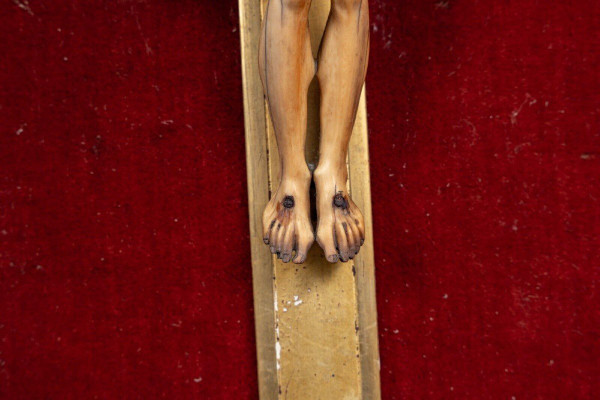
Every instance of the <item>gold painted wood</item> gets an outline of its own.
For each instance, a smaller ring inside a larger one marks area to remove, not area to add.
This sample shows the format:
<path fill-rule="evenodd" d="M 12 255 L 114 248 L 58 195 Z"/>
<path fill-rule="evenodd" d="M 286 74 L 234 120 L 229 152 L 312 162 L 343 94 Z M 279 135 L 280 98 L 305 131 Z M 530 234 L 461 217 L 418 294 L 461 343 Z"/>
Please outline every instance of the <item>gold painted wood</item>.
<path fill-rule="evenodd" d="M 366 227 L 365 243 L 354 260 L 354 267 L 356 272 L 355 283 L 357 291 L 359 330 L 360 353 L 362 380 L 362 391 L 363 399 L 380 399 L 380 363 L 378 343 L 377 314 L 375 284 L 375 270 L 373 240 L 371 198 L 369 166 L 368 136 L 365 89 L 363 88 L 358 113 L 349 147 L 349 176 L 350 192 L 353 200 L 363 213 Z"/>
<path fill-rule="evenodd" d="M 261 214 L 268 200 L 269 190 L 274 191 L 279 180 L 279 162 L 275 137 L 261 85 L 258 70 L 258 47 L 261 19 L 267 0 L 239 0 L 246 135 L 246 146 L 255 316 L 260 399 L 380 399 L 373 246 L 365 95 L 363 91 L 349 151 L 349 188 L 353 199 L 363 212 L 366 226 L 366 242 L 353 262 L 331 265 L 325 259 L 322 251 L 315 243 L 304 265 L 285 264 L 273 257 L 262 241 Z M 306 155 L 308 165 L 315 166 L 318 160 L 319 104 L 319 90 L 316 79 L 310 87 Z M 320 42 L 330 6 L 328 1 L 313 0 L 310 16 L 311 39 L 315 56 Z"/>
<path fill-rule="evenodd" d="M 258 61 L 258 52 L 261 23 L 261 15 L 258 0 L 240 0 L 239 6 L 244 109 L 245 121 L 245 136 L 249 205 L 250 239 L 252 259 L 254 303 L 255 315 L 255 328 L 257 347 L 257 360 L 259 392 L 260 399 L 276 399 L 278 395 L 275 343 L 276 338 L 273 323 L 275 316 L 274 306 L 273 269 L 271 253 L 262 241 L 262 211 L 269 198 L 268 156 L 266 130 L 266 111 L 262 87 L 259 76 Z"/>

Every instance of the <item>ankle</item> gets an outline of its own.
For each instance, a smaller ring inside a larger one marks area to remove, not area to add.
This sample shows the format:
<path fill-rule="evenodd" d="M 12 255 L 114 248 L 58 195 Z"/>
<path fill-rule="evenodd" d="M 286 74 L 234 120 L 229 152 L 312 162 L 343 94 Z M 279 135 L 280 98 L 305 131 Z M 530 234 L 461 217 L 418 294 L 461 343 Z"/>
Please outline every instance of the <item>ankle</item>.
<path fill-rule="evenodd" d="M 348 175 L 347 168 L 346 164 L 344 163 L 341 165 L 336 165 L 328 163 L 320 163 L 314 172 L 314 178 L 316 184 L 325 184 L 328 182 L 335 184 L 341 187 L 345 187 Z"/>
<path fill-rule="evenodd" d="M 293 168 L 282 168 L 282 181 L 287 181 L 300 182 L 309 185 L 312 178 L 312 176 L 306 164 L 302 165 L 304 166 Z"/>

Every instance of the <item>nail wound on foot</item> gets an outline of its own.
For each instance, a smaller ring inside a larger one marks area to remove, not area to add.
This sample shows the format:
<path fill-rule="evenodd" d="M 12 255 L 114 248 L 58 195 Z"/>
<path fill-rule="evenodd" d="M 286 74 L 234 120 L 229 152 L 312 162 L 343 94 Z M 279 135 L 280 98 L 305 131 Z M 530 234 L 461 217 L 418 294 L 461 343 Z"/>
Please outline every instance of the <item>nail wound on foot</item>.
<path fill-rule="evenodd" d="M 293 208 L 295 204 L 293 196 L 289 196 L 289 195 L 283 199 L 282 204 L 284 208 L 289 209 Z"/>
<path fill-rule="evenodd" d="M 340 208 L 344 210 L 348 208 L 348 204 L 342 193 L 343 192 L 338 192 L 334 197 L 333 202 L 334 206 Z"/>

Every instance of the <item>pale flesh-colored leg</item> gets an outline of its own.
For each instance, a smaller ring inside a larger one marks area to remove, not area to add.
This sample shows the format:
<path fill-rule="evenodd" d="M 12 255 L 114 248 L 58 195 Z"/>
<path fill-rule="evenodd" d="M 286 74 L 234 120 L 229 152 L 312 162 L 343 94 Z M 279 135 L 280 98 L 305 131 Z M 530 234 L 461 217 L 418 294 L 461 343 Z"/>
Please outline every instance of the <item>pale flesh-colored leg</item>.
<path fill-rule="evenodd" d="M 301 263 L 305 261 L 308 251 L 314 240 L 314 234 L 310 220 L 310 210 L 309 193 L 311 176 L 304 157 L 307 119 L 307 94 L 309 85 L 315 74 L 315 62 L 312 55 L 308 27 L 308 16 L 311 0 L 269 0 L 263 24 L 259 56 L 259 62 L 262 82 L 269 106 L 275 132 L 281 163 L 281 182 L 266 207 L 263 216 L 264 241 L 274 253 L 285 262 L 291 261 L 295 250 L 294 263 Z"/>
<path fill-rule="evenodd" d="M 364 240 L 365 231 L 362 213 L 350 198 L 347 189 L 347 170 L 346 161 L 349 141 L 355 120 L 359 101 L 366 73 L 369 49 L 369 29 L 368 0 L 333 0 L 331 12 L 320 50 L 317 76 L 321 87 L 321 131 L 319 164 L 314 174 L 317 193 L 317 209 L 318 215 L 317 240 L 324 251 L 329 262 L 347 261 L 357 254 Z"/>

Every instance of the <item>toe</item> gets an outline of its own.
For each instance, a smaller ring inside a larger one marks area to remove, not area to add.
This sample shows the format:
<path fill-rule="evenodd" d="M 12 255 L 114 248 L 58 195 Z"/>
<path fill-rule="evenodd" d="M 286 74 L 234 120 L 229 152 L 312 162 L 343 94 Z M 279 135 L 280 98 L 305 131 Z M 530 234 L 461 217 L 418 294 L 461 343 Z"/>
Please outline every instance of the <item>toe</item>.
<path fill-rule="evenodd" d="M 344 230 L 347 239 L 348 251 L 348 256 L 351 260 L 356 253 L 358 249 L 358 239 L 355 238 L 351 222 L 348 218 L 344 218 L 344 220 L 342 223 L 342 227 Z"/>
<path fill-rule="evenodd" d="M 340 221 L 336 221 L 335 228 L 335 236 L 339 253 L 340 258 L 343 262 L 347 262 L 349 258 L 349 251 L 347 235 L 346 236 L 347 225 L 345 229 L 343 225 L 346 223 Z"/>
<path fill-rule="evenodd" d="M 293 260 L 293 263 L 297 264 L 301 264 L 305 262 L 306 260 L 306 254 L 301 253 L 297 253 Z"/>
<path fill-rule="evenodd" d="M 311 230 L 300 230 L 297 232 L 296 243 L 296 255 L 293 260 L 294 263 L 299 264 L 303 263 L 306 260 L 308 252 L 314 241 L 314 235 Z"/>
<path fill-rule="evenodd" d="M 307 253 L 302 251 L 297 251 L 295 256 L 293 260 L 293 263 L 297 264 L 301 264 L 305 262 L 307 257 Z"/>
<path fill-rule="evenodd" d="M 263 222 L 263 240 L 265 244 L 269 244 L 271 230 L 276 222 L 276 215 L 270 204 L 268 204 L 265 209 L 263 215 L 262 224 Z"/>
<path fill-rule="evenodd" d="M 277 240 L 278 239 L 274 238 L 270 241 L 269 248 L 271 253 L 274 254 L 278 251 L 277 250 L 276 244 Z"/>
<path fill-rule="evenodd" d="M 263 219 L 263 240 L 265 244 L 269 244 L 271 237 L 272 230 L 276 223 L 276 219 L 271 217 L 270 217 Z"/>
<path fill-rule="evenodd" d="M 286 232 L 283 239 L 282 243 L 281 258 L 284 263 L 288 263 L 291 260 L 294 237 L 295 230 L 293 225 L 286 228 Z"/>
<path fill-rule="evenodd" d="M 280 258 L 281 252 L 283 247 L 286 230 L 286 226 L 281 223 L 278 223 L 277 226 L 276 240 L 276 244 L 275 248 L 278 258 Z"/>
<path fill-rule="evenodd" d="M 361 241 L 360 244 L 364 243 L 365 237 L 365 227 L 363 218 L 362 214 L 357 214 L 359 215 L 355 218 L 355 222 L 357 229 L 358 229 Z"/>
<path fill-rule="evenodd" d="M 359 251 L 363 241 L 361 238 L 360 232 L 357 226 L 351 217 L 348 217 L 347 220 L 349 228 L 349 233 L 350 231 L 354 240 L 354 255 L 356 255 Z"/>
<path fill-rule="evenodd" d="M 336 252 L 336 254 L 331 254 L 326 256 L 326 259 L 331 263 L 337 263 L 339 260 L 339 256 Z"/>
<path fill-rule="evenodd" d="M 276 221 L 271 230 L 270 235 L 269 244 L 270 242 L 270 250 L 272 254 L 275 254 L 280 246 L 279 242 L 281 242 L 279 238 L 281 233 L 282 227 L 281 223 L 280 221 Z"/>
<path fill-rule="evenodd" d="M 334 263 L 338 261 L 339 257 L 336 248 L 333 236 L 333 229 L 331 223 L 327 223 L 323 226 L 331 227 L 328 230 L 323 227 L 320 228 L 317 235 L 317 241 L 320 246 L 323 250 L 325 254 L 326 258 L 329 262 Z"/>
<path fill-rule="evenodd" d="M 352 202 L 350 202 L 349 207 L 351 213 L 350 218 L 352 218 L 354 223 L 356 226 L 360 234 L 361 244 L 364 242 L 365 236 L 365 228 L 364 219 L 362 214 L 359 208 Z"/>

